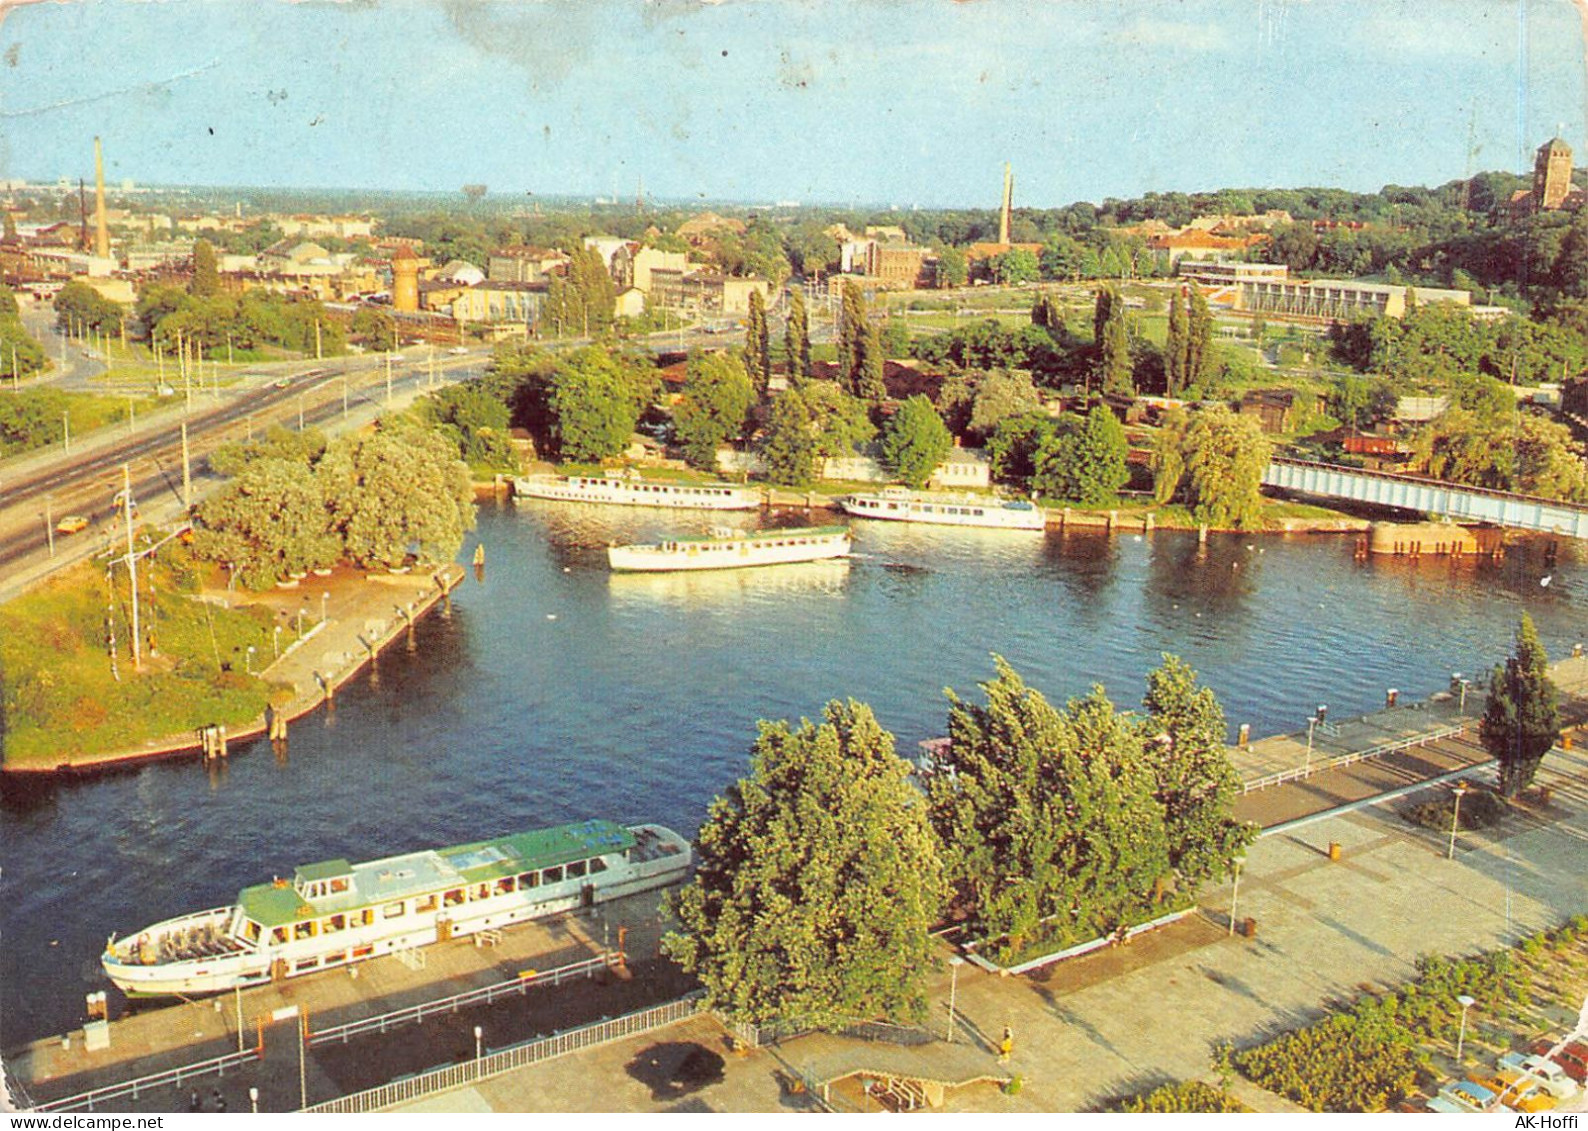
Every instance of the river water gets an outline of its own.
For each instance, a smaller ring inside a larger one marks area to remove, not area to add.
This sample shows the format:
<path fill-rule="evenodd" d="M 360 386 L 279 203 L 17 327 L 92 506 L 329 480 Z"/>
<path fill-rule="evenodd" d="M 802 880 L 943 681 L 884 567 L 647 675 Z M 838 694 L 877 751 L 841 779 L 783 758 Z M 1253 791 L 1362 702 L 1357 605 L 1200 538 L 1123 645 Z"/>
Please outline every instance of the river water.
<path fill-rule="evenodd" d="M 1192 534 L 1034 534 L 857 523 L 854 560 L 694 576 L 611 576 L 604 545 L 709 527 L 709 515 L 529 503 L 482 506 L 477 534 L 490 555 L 485 575 L 458 588 L 452 616 L 423 622 L 415 655 L 396 649 L 340 693 L 334 708 L 295 723 L 284 759 L 262 743 L 234 746 L 229 764 L 209 772 L 192 761 L 143 767 L 89 780 L 0 790 L 0 1048 L 80 1025 L 84 993 L 107 987 L 97 962 L 105 938 L 180 913 L 231 903 L 240 888 L 322 858 L 365 859 L 594 816 L 659 822 L 693 833 L 713 796 L 743 772 L 757 719 L 813 715 L 834 696 L 869 702 L 906 752 L 945 728 L 944 686 L 973 694 L 999 652 L 1050 699 L 1063 700 L 1101 681 L 1117 704 L 1134 705 L 1161 651 L 1177 651 L 1222 698 L 1231 727 L 1249 721 L 1255 736 L 1300 728 L 1319 702 L 1337 717 L 1379 708 L 1390 685 L 1417 696 L 1442 688 L 1453 670 L 1472 674 L 1504 655 L 1520 612 L 1530 610 L 1553 657 L 1588 634 L 1588 557 L 1570 542 L 1550 564 L 1540 543 L 1519 545 L 1500 563 L 1353 561 L 1348 537 L 1213 537 L 1201 548 Z"/>

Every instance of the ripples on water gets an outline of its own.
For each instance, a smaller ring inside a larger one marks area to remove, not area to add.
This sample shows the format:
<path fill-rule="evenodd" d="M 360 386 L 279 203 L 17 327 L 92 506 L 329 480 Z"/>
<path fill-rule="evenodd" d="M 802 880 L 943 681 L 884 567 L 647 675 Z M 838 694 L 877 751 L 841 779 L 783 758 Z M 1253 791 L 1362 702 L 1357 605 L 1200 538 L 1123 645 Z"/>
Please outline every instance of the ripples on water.
<path fill-rule="evenodd" d="M 1220 695 L 1232 726 L 1249 721 L 1258 735 L 1299 727 L 1320 701 L 1338 716 L 1380 707 L 1387 686 L 1418 696 L 1442 687 L 1453 669 L 1474 675 L 1505 653 L 1521 610 L 1531 610 L 1551 655 L 1562 656 L 1583 633 L 1584 567 L 1575 542 L 1548 566 L 1538 544 L 1518 546 L 1501 564 L 1386 560 L 1355 564 L 1349 539 L 1212 537 L 1034 533 L 857 523 L 854 561 L 682 576 L 613 576 L 606 570 L 604 546 L 721 526 L 724 516 L 535 503 L 481 508 L 479 533 L 490 558 L 483 582 L 470 579 L 456 593 L 454 618 L 424 621 L 415 657 L 396 650 L 339 695 L 334 710 L 295 723 L 286 760 L 262 744 L 235 747 L 230 764 L 210 773 L 190 761 L 0 793 L 0 1036 L 5 1045 L 79 1025 L 83 993 L 104 987 L 97 960 L 104 938 L 170 915 L 231 902 L 240 887 L 330 856 L 363 859 L 590 816 L 656 820 L 693 831 L 713 796 L 744 771 L 756 719 L 816 716 L 827 699 L 850 696 L 871 703 L 906 753 L 945 727 L 944 686 L 972 695 L 998 651 L 1047 696 L 1061 702 L 1100 681 L 1119 705 L 1134 706 L 1161 651 L 1179 652 Z"/>

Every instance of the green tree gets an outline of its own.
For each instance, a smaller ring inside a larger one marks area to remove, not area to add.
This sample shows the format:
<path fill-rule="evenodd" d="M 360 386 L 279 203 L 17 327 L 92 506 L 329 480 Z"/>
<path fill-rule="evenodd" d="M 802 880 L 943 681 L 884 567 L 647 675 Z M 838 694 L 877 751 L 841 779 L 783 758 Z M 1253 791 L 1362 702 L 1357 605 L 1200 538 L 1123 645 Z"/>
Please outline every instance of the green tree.
<path fill-rule="evenodd" d="M 791 384 L 799 385 L 810 377 L 810 342 L 807 310 L 802 288 L 796 286 L 791 290 L 790 307 L 785 327 L 785 350 L 788 360 L 788 374 Z"/>
<path fill-rule="evenodd" d="M 870 321 L 864 328 L 860 342 L 859 362 L 854 381 L 856 395 L 875 407 L 887 398 L 885 379 L 885 360 L 879 324 Z"/>
<path fill-rule="evenodd" d="M 1256 826 L 1235 822 L 1230 815 L 1242 782 L 1229 759 L 1224 711 L 1210 688 L 1196 686 L 1196 672 L 1176 656 L 1165 653 L 1162 665 L 1150 673 L 1143 705 L 1147 713 L 1143 723 L 1143 756 L 1154 781 L 1154 796 L 1163 808 L 1170 863 L 1183 893 L 1192 894 L 1203 883 L 1225 876 L 1235 860 L 1256 837 Z"/>
<path fill-rule="evenodd" d="M 548 402 L 551 419 L 551 439 L 561 460 L 596 461 L 619 454 L 626 446 L 653 387 L 602 347 L 586 346 L 559 360 L 552 376 Z"/>
<path fill-rule="evenodd" d="M 1190 284 L 1186 315 L 1184 371 L 1185 387 L 1197 386 L 1211 372 L 1213 359 L 1212 352 L 1213 319 L 1205 297 L 1194 282 Z"/>
<path fill-rule="evenodd" d="M 689 360 L 681 402 L 674 411 L 674 431 L 688 461 L 696 468 L 716 470 L 718 448 L 725 442 L 739 435 L 755 402 L 755 390 L 751 379 L 738 359 L 726 353 L 697 354 Z"/>
<path fill-rule="evenodd" d="M 846 279 L 843 286 L 839 317 L 837 355 L 839 382 L 846 392 L 857 395 L 864 338 L 867 322 L 865 301 L 858 285 Z"/>
<path fill-rule="evenodd" d="M 895 755 L 892 736 L 880 728 L 868 706 L 829 702 L 821 724 L 761 723 L 749 775 L 714 801 L 698 837 L 698 865 L 694 880 L 670 900 L 681 927 L 665 936 L 663 950 L 704 985 L 708 1003 L 737 1021 L 760 1023 L 782 1021 L 829 1029 L 869 1019 L 919 1020 L 926 1014 L 924 980 L 934 961 L 929 929 L 937 922 L 944 892 L 941 869 L 920 796 L 908 782 L 909 765 Z"/>
<path fill-rule="evenodd" d="M 989 268 L 995 281 L 1004 285 L 1014 285 L 1037 280 L 1040 274 L 1037 256 L 1026 248 L 1012 248 L 992 258 Z"/>
<path fill-rule="evenodd" d="M 1155 495 L 1160 503 L 1179 497 L 1190 507 L 1195 521 L 1213 527 L 1252 529 L 1261 525 L 1261 480 L 1271 455 L 1271 446 L 1252 419 L 1237 415 L 1221 404 L 1203 409 L 1190 416 L 1178 412 L 1167 414 L 1162 422 L 1155 453 Z"/>
<path fill-rule="evenodd" d="M 53 301 L 58 326 L 72 334 L 91 332 L 114 333 L 119 332 L 123 312 L 120 305 L 106 298 L 85 282 L 74 280 L 64 285 Z"/>
<path fill-rule="evenodd" d="M 773 398 L 766 426 L 760 438 L 758 450 L 767 480 L 778 485 L 800 488 L 809 487 L 815 476 L 816 445 L 814 435 L 815 420 L 799 388 L 789 388 L 779 393 Z"/>
<path fill-rule="evenodd" d="M 951 247 L 945 247 L 939 251 L 936 272 L 936 285 L 940 288 L 953 288 L 966 286 L 969 276 L 969 270 L 967 258 L 963 250 Z"/>
<path fill-rule="evenodd" d="M 849 457 L 877 433 L 864 402 L 844 392 L 836 383 L 828 381 L 811 381 L 802 391 L 802 398 L 811 415 L 816 458 L 821 459 Z"/>
<path fill-rule="evenodd" d="M 1558 692 L 1549 675 L 1547 657 L 1530 616 L 1524 613 L 1515 637 L 1514 654 L 1492 671 L 1486 705 L 1479 732 L 1483 746 L 1499 761 L 1499 790 L 1504 797 L 1513 797 L 1530 785 L 1545 754 L 1559 739 L 1561 723 L 1558 705 Z"/>
<path fill-rule="evenodd" d="M 341 535 L 344 557 L 361 567 L 401 564 L 410 552 L 426 563 L 446 563 L 456 556 L 465 534 L 474 525 L 474 502 L 470 476 L 450 439 L 429 428 L 387 417 L 373 433 L 344 438 L 330 445 L 316 468 L 335 531 Z"/>
<path fill-rule="evenodd" d="M 250 461 L 228 485 L 199 504 L 195 514 L 193 548 L 198 556 L 226 564 L 238 582 L 251 589 L 265 589 L 291 572 L 330 566 L 341 557 L 342 541 L 333 530 L 322 483 L 307 460 L 268 456 Z"/>
<path fill-rule="evenodd" d="M 462 382 L 425 397 L 417 405 L 418 415 L 456 443 L 460 457 L 471 467 L 487 471 L 517 472 L 517 457 L 508 439 L 510 413 L 507 405 L 483 380 L 475 379 Z"/>
<path fill-rule="evenodd" d="M 904 401 L 885 425 L 882 436 L 882 462 L 898 479 L 913 488 L 922 488 L 952 447 L 952 438 L 938 413 L 925 396 L 915 395 Z"/>
<path fill-rule="evenodd" d="M 771 365 L 769 330 L 764 298 L 759 290 L 752 290 L 749 301 L 744 352 L 744 369 L 748 374 L 757 394 L 764 396 L 770 379 Z"/>
<path fill-rule="evenodd" d="M 1028 413 L 1001 419 L 985 442 L 985 450 L 990 462 L 991 475 L 996 481 L 1014 486 L 1028 492 L 1035 473 L 1038 454 L 1050 440 L 1058 434 L 1059 428 L 1056 420 L 1042 413 Z"/>
<path fill-rule="evenodd" d="M 1153 798 L 1154 783 L 1144 769 L 1139 730 L 1113 708 L 1099 688 L 1061 712 L 1028 686 L 1001 657 L 995 657 L 997 678 L 983 685 L 987 706 L 968 705 L 950 691 L 949 746 L 931 772 L 927 795 L 957 913 L 1007 959 L 1020 954 L 1030 944 L 1049 940 L 1060 945 L 1106 935 L 1153 912 L 1163 895 L 1170 866 L 1161 805 Z"/>
<path fill-rule="evenodd" d="M 0 238 L 9 243 L 15 243 L 19 239 L 14 217 L 10 208 L 0 209 L 0 216 L 3 216 L 3 232 L 0 232 Z"/>
<path fill-rule="evenodd" d="M 353 314 L 350 325 L 352 333 L 363 338 L 370 348 L 381 350 L 396 349 L 398 340 L 396 320 L 390 313 L 375 307 L 361 305 Z"/>
<path fill-rule="evenodd" d="M 198 298 L 212 297 L 222 292 L 215 249 L 206 239 L 195 240 L 192 255 L 193 274 L 188 287 L 189 293 Z"/>
<path fill-rule="evenodd" d="M 999 370 L 989 374 L 980 382 L 973 399 L 969 421 L 970 430 L 985 437 L 1005 418 L 1039 412 L 1042 406 L 1041 398 L 1028 372 Z"/>
<path fill-rule="evenodd" d="M 1189 338 L 1186 321 L 1186 312 L 1178 286 L 1171 294 L 1168 310 L 1167 337 L 1163 352 L 1166 382 L 1166 395 L 1172 398 L 1177 397 L 1190 383 L 1187 375 Z"/>
<path fill-rule="evenodd" d="M 1055 434 L 1036 454 L 1032 488 L 1046 498 L 1070 500 L 1085 506 L 1100 506 L 1113 502 L 1130 477 L 1127 464 L 1128 442 L 1122 426 L 1107 405 L 1095 404 L 1079 427 L 1073 417 L 1061 423 Z"/>

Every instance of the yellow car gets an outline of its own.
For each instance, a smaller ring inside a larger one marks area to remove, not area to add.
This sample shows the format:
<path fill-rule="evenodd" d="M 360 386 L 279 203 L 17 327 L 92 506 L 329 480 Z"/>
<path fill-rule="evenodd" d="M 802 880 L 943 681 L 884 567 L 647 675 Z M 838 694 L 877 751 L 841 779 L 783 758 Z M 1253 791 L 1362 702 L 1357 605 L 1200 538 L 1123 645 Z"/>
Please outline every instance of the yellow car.
<path fill-rule="evenodd" d="M 89 519 L 79 515 L 67 515 L 57 522 L 55 529 L 58 534 L 74 534 L 80 532 L 88 527 Z"/>

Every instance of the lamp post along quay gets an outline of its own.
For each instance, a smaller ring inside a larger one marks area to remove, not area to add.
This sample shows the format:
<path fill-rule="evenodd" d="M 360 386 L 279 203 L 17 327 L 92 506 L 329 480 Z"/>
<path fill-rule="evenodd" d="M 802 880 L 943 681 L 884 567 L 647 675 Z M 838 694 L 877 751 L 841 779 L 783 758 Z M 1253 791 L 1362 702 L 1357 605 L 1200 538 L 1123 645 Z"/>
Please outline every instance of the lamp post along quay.
<path fill-rule="evenodd" d="M 955 1038 L 957 983 L 958 971 L 964 964 L 964 959 L 956 955 L 949 959 L 951 970 L 951 987 L 949 1003 L 949 1018 L 946 1036 L 947 1043 L 953 1043 Z"/>
<path fill-rule="evenodd" d="M 1454 800 L 1452 822 L 1447 850 L 1447 859 L 1453 859 L 1456 839 L 1459 823 L 1459 814 L 1461 799 L 1470 788 L 1466 782 L 1462 780 L 1457 782 L 1453 788 Z"/>
<path fill-rule="evenodd" d="M 1458 995 L 1457 1000 L 1461 1005 L 1462 1009 L 1456 1051 L 1456 1060 L 1459 1065 L 1462 1061 L 1466 1025 L 1468 1011 L 1476 1002 L 1474 998 L 1468 995 Z"/>

